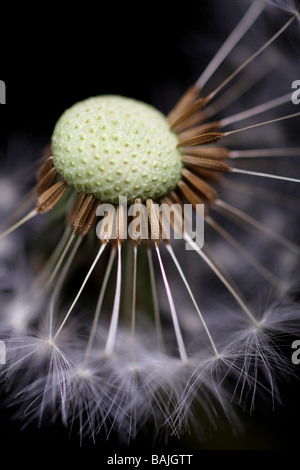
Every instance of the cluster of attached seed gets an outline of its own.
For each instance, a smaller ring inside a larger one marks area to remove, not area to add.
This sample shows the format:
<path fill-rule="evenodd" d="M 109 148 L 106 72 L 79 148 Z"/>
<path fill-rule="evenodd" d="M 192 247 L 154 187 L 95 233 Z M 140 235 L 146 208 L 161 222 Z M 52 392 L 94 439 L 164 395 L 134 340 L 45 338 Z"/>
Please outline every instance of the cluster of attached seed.
<path fill-rule="evenodd" d="M 152 107 L 132 99 L 108 95 L 88 99 L 78 103 L 66 110 L 57 123 L 52 138 L 52 147 L 54 164 L 58 172 L 68 184 L 80 192 L 91 194 L 104 202 L 117 203 L 120 196 L 126 196 L 129 202 L 133 202 L 137 198 L 144 200 L 148 198 L 156 199 L 172 190 L 180 179 L 182 166 L 181 153 L 177 147 L 178 143 L 177 137 L 169 128 L 168 122 L 164 115 Z"/>

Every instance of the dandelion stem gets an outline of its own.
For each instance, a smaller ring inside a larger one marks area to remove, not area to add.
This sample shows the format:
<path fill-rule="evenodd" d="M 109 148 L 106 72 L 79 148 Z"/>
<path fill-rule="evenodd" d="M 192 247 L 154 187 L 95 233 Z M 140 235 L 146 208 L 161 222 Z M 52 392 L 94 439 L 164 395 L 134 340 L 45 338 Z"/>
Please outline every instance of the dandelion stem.
<path fill-rule="evenodd" d="M 228 77 L 212 92 L 210 93 L 208 97 L 210 100 L 215 96 L 234 78 L 269 46 L 283 33 L 298 16 L 298 13 L 292 16 L 277 32 L 275 35 L 274 35 L 261 47 L 251 56 L 244 62 Z"/>
<path fill-rule="evenodd" d="M 102 284 L 98 300 L 94 317 L 93 322 L 86 349 L 85 356 L 84 364 L 85 366 L 90 353 L 95 338 L 97 326 L 99 319 L 103 302 L 104 297 L 111 272 L 116 253 L 116 248 L 112 247 L 110 255 L 105 274 Z"/>
<path fill-rule="evenodd" d="M 118 262 L 117 273 L 116 288 L 113 309 L 112 316 L 106 344 L 105 348 L 104 353 L 108 356 L 112 355 L 115 343 L 116 336 L 118 323 L 120 306 L 121 292 L 122 269 L 121 250 L 121 242 L 118 242 Z"/>
<path fill-rule="evenodd" d="M 171 312 L 172 319 L 176 338 L 180 356 L 181 360 L 186 363 L 188 360 L 186 350 L 182 336 L 178 320 L 177 313 L 175 308 L 174 301 L 172 295 L 167 278 L 163 264 L 158 246 L 156 246 L 156 251 L 159 262 L 160 268 L 164 283 L 166 291 Z"/>
<path fill-rule="evenodd" d="M 200 90 L 207 82 L 236 45 L 239 41 L 245 34 L 253 24 L 262 12 L 264 8 L 263 3 L 259 0 L 252 4 L 246 13 L 227 39 L 209 64 L 199 78 L 196 83 L 196 84 Z"/>
<path fill-rule="evenodd" d="M 228 281 L 210 259 L 198 246 L 193 240 L 188 233 L 184 232 L 184 238 L 194 250 L 205 262 L 217 276 L 231 294 L 235 299 L 240 306 L 250 319 L 256 326 L 259 324 L 258 322 L 249 308 L 243 300 L 238 294 Z"/>
<path fill-rule="evenodd" d="M 0 241 L 3 239 L 18 228 L 34 217 L 39 213 L 35 209 L 31 211 L 25 216 L 0 235 Z"/>
<path fill-rule="evenodd" d="M 97 263 L 103 252 L 106 247 L 106 244 L 102 244 L 93 263 L 88 272 L 77 294 L 64 319 L 54 337 L 52 341 L 54 343 L 61 331 L 70 315 L 76 304 L 88 280 Z"/>
<path fill-rule="evenodd" d="M 155 276 L 152 257 L 151 247 L 150 244 L 147 248 L 147 254 L 149 270 L 151 287 L 152 297 L 153 301 L 154 317 L 158 347 L 162 353 L 165 349 L 163 338 L 162 328 L 160 319 L 159 306 L 158 298 L 155 280 Z"/>
<path fill-rule="evenodd" d="M 177 258 L 171 245 L 170 244 L 166 244 L 167 251 L 168 251 L 171 256 L 174 263 L 186 288 L 191 299 L 198 314 L 200 319 L 209 339 L 214 351 L 215 354 L 218 358 L 219 354 L 218 351 L 205 321 L 201 313 L 193 294 L 186 278 L 179 263 Z"/>

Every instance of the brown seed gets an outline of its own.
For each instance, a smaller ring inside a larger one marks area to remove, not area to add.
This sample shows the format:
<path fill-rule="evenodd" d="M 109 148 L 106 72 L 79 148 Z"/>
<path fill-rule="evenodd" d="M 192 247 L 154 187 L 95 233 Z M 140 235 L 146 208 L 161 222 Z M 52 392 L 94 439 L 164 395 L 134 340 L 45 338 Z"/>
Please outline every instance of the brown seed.
<path fill-rule="evenodd" d="M 217 160 L 213 160 L 206 158 L 197 157 L 191 156 L 183 156 L 182 159 L 183 162 L 191 165 L 199 167 L 202 169 L 207 169 L 213 171 L 221 172 L 225 172 L 230 171 L 230 167 L 224 163 Z"/>
<path fill-rule="evenodd" d="M 36 212 L 43 213 L 47 212 L 53 208 L 58 202 L 66 191 L 68 187 L 67 183 L 63 180 L 61 180 L 42 193 L 37 201 Z"/>
<path fill-rule="evenodd" d="M 85 195 L 85 197 L 78 211 L 76 217 L 75 215 L 73 223 L 74 233 L 76 234 L 82 230 L 89 216 L 95 200 L 95 197 L 91 194 L 87 195 Z"/>
<path fill-rule="evenodd" d="M 54 167 L 53 160 L 53 156 L 50 156 L 45 162 L 39 170 L 37 174 L 37 181 L 40 182 L 49 171 Z"/>
<path fill-rule="evenodd" d="M 57 175 L 56 167 L 52 167 L 47 173 L 45 173 L 43 177 L 39 179 L 38 183 L 37 184 L 34 189 L 35 193 L 39 195 L 41 194 L 53 185 Z"/>
<path fill-rule="evenodd" d="M 206 133 L 198 135 L 194 137 L 191 137 L 185 140 L 179 142 L 178 147 L 184 147 L 201 145 L 208 144 L 216 143 L 226 134 L 222 133 L 214 132 L 208 132 L 210 133 Z"/>
<path fill-rule="evenodd" d="M 187 181 L 209 201 L 213 201 L 217 199 L 218 196 L 216 191 L 212 186 L 207 183 L 201 178 L 196 175 L 187 169 L 183 169 L 182 174 Z"/>
<path fill-rule="evenodd" d="M 186 107 L 190 105 L 196 100 L 199 95 L 199 88 L 195 85 L 193 85 L 186 91 L 171 111 L 168 116 L 168 119 L 170 123 L 175 122 L 178 117 L 183 111 Z"/>

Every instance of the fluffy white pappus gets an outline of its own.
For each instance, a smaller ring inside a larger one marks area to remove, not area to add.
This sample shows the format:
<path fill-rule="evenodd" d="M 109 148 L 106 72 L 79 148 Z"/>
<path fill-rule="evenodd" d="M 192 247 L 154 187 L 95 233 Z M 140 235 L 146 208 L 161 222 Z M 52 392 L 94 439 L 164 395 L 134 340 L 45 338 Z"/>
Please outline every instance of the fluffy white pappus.
<path fill-rule="evenodd" d="M 297 15 L 299 20 L 300 10 L 300 4 L 299 0 L 266 0 L 268 5 L 269 3 L 271 7 L 272 6 L 277 7 L 286 12 L 292 15 Z"/>
<path fill-rule="evenodd" d="M 77 369 L 72 359 L 78 354 L 77 344 L 79 344 L 77 323 L 70 321 L 55 340 L 55 342 L 51 340 L 52 334 L 48 325 L 41 323 L 36 331 L 27 336 L 23 334 L 17 337 L 11 337 L 5 340 L 7 361 L 0 377 L 5 394 L 5 406 L 18 405 L 18 411 L 14 418 L 22 418 L 24 422 L 24 427 L 33 421 L 37 422 L 41 425 L 43 421 L 54 422 L 59 416 L 64 424 L 68 422 L 70 399 L 74 385 L 74 379 Z"/>
<path fill-rule="evenodd" d="M 47 364 L 39 373 L 29 374 L 24 373 L 22 379 L 16 385 L 16 375 L 14 379 L 14 394 L 15 398 L 11 403 L 21 405 L 20 415 L 29 422 L 38 419 L 41 423 L 43 419 L 53 421 L 60 415 L 63 423 L 70 425 L 70 429 L 76 429 L 80 439 L 88 436 L 94 439 L 101 430 L 108 436 L 113 430 L 119 434 L 121 440 L 126 442 L 135 437 L 139 429 L 149 421 L 153 422 L 155 431 L 159 433 L 160 427 L 168 428 L 168 432 L 177 433 L 171 413 L 178 405 L 178 401 L 184 387 L 186 377 L 182 381 L 183 364 L 178 360 L 173 360 L 169 357 L 155 361 L 153 357 L 143 363 L 139 359 L 135 361 L 124 358 L 124 354 L 115 353 L 110 357 L 105 357 L 102 351 L 92 351 L 93 358 L 89 360 L 89 365 L 84 364 L 84 358 L 76 364 L 65 355 L 59 349 L 54 347 L 48 357 Z"/>
<path fill-rule="evenodd" d="M 43 419 L 54 423 L 59 416 L 65 425 L 67 420 L 70 390 L 72 386 L 72 381 L 74 366 L 69 357 L 58 346 L 49 344 L 48 348 L 44 345 L 44 352 L 45 356 L 42 370 L 41 368 L 32 378 L 30 373 L 25 374 L 25 378 L 20 379 L 17 388 L 17 394 L 14 390 L 14 398 L 10 404 L 20 405 L 18 417 L 24 420 L 24 427 L 33 421 L 37 421 L 41 426 Z"/>
<path fill-rule="evenodd" d="M 113 430 L 118 433 L 122 442 L 128 442 L 136 437 L 139 431 L 150 427 L 155 438 L 173 435 L 178 437 L 191 426 L 196 429 L 199 438 L 205 436 L 207 425 L 216 427 L 221 415 L 231 425 L 231 429 L 238 429 L 238 422 L 234 409 L 230 401 L 231 397 L 227 392 L 216 372 L 220 363 L 219 359 L 203 350 L 201 356 L 190 357 L 186 362 L 167 353 L 155 349 L 155 341 L 149 341 L 149 333 L 147 340 L 144 333 L 135 334 L 134 347 L 129 332 L 119 332 L 119 337 L 114 351 L 110 356 L 106 356 L 103 350 L 96 347 L 92 349 L 87 363 L 83 358 L 78 361 L 78 368 L 74 378 L 74 383 L 70 390 L 69 422 L 74 427 L 75 419 L 79 424 L 78 432 L 81 437 L 89 436 L 93 438 L 102 430 L 108 435 Z M 201 409 L 201 418 L 194 421 L 193 417 L 195 408 Z"/>
<path fill-rule="evenodd" d="M 195 430 L 200 439 L 205 439 L 208 429 L 219 429 L 221 426 L 226 427 L 227 431 L 235 435 L 241 432 L 243 428 L 242 424 L 238 416 L 237 410 L 232 401 L 232 396 L 226 380 L 228 368 L 227 362 L 229 358 L 224 352 L 218 356 L 212 354 L 200 355 L 194 355 L 189 360 L 188 368 L 190 373 L 179 401 L 179 406 L 174 412 L 174 420 L 181 433 L 190 427 Z"/>
<path fill-rule="evenodd" d="M 157 351 L 153 346 L 156 342 L 152 340 L 152 347 L 149 347 L 149 334 L 148 341 L 144 340 L 145 334 L 135 334 L 134 346 L 129 332 L 119 332 L 117 343 L 112 354 L 107 355 L 104 350 L 96 346 L 89 352 L 88 360 L 84 353 L 77 361 L 78 367 L 73 388 L 70 397 L 70 421 L 72 425 L 77 417 L 79 424 L 79 432 L 81 436 L 89 435 L 93 437 L 102 430 L 108 435 L 113 429 L 123 442 L 128 442 L 136 437 L 139 430 L 150 423 L 153 427 L 153 433 L 177 434 L 177 427 L 172 416 L 174 409 L 178 407 L 181 396 L 186 383 L 188 370 L 185 364 L 179 359 Z M 103 336 L 103 332 L 98 330 L 98 336 Z"/>
<path fill-rule="evenodd" d="M 269 306 L 263 313 L 260 322 L 261 326 L 271 332 L 281 335 L 281 334 L 296 335 L 300 335 L 300 304 L 287 300 L 284 302 L 279 301 Z"/>
<path fill-rule="evenodd" d="M 107 355 L 103 349 L 95 346 L 87 353 L 87 343 L 81 338 L 73 341 L 73 346 L 64 345 L 64 334 L 60 339 L 60 344 L 53 345 L 42 336 L 8 341 L 8 363 L 6 373 L 6 383 L 13 396 L 11 404 L 20 405 L 19 417 L 23 418 L 25 423 L 47 420 L 53 421 L 58 418 L 82 439 L 88 436 L 95 440 L 97 433 L 104 432 L 108 437 L 112 431 L 118 433 L 120 440 L 127 443 L 136 437 L 140 429 L 150 427 L 155 438 L 172 435 L 179 437 L 182 432 L 188 430 L 191 425 L 196 428 L 199 436 L 205 436 L 207 422 L 216 428 L 220 411 L 231 424 L 232 429 L 236 427 L 237 420 L 227 392 L 216 372 L 220 363 L 218 359 L 203 353 L 201 357 L 191 357 L 187 362 L 163 352 L 158 352 L 154 345 L 155 341 L 145 341 L 145 333 L 136 333 L 133 347 L 132 338 L 128 332 L 119 332 L 119 339 L 112 354 Z M 193 411 L 196 407 L 201 409 L 201 419 L 193 420 Z M 98 330 L 98 336 L 104 336 L 104 332 Z"/>
<path fill-rule="evenodd" d="M 238 309 L 231 309 L 227 306 L 211 308 L 210 315 L 207 315 L 207 325 L 212 336 L 219 355 L 209 354 L 209 349 L 205 336 L 204 331 L 196 330 L 193 335 L 189 332 L 190 345 L 189 352 L 193 356 L 195 368 L 193 375 L 187 386 L 186 401 L 182 401 L 188 409 L 194 397 L 201 399 L 201 390 L 207 388 L 213 384 L 211 396 L 217 397 L 227 417 L 235 416 L 233 402 L 252 412 L 258 399 L 265 401 L 271 409 L 276 403 L 281 404 L 280 389 L 280 383 L 293 380 L 295 373 L 295 369 L 291 360 L 291 346 L 293 337 L 300 335 L 300 326 L 299 305 L 287 300 L 274 303 L 260 313 L 255 324 Z"/>
<path fill-rule="evenodd" d="M 74 340 L 76 345 L 76 334 L 71 321 L 70 324 L 64 329 L 59 337 L 54 343 L 51 338 L 49 328 L 41 324 L 32 329 L 30 334 L 21 333 L 14 336 L 11 335 L 4 339 L 6 350 L 6 365 L 2 368 L 0 377 L 4 387 L 8 391 L 12 391 L 13 395 L 23 390 L 37 378 L 46 376 L 53 368 L 52 364 L 55 357 L 64 357 L 66 361 L 70 350 L 70 342 Z"/>
<path fill-rule="evenodd" d="M 113 385 L 110 380 L 110 362 L 106 359 L 102 358 L 98 358 L 97 363 L 94 368 L 91 364 L 84 366 L 81 360 L 76 366 L 72 378 L 72 383 L 68 395 L 68 407 L 67 422 L 70 427 L 79 437 L 80 441 L 86 437 L 95 440 L 97 434 L 103 431 L 108 438 L 114 426 L 114 417 L 120 408 L 120 404 L 116 395 Z"/>
<path fill-rule="evenodd" d="M 180 360 L 161 354 L 153 355 L 152 351 L 144 351 L 143 357 L 138 357 L 121 361 L 119 357 L 113 364 L 112 376 L 114 385 L 120 406 L 116 418 L 117 428 L 123 440 L 129 442 L 132 438 L 134 439 L 141 428 L 147 428 L 147 424 L 152 423 L 155 436 L 161 433 L 166 434 L 178 435 L 178 426 L 175 422 L 173 415 L 173 411 L 178 405 L 186 380 L 187 371 L 184 365 Z"/>
<path fill-rule="evenodd" d="M 300 334 L 299 305 L 276 303 L 265 310 L 256 324 L 247 325 L 240 323 L 233 332 L 228 331 L 228 342 L 223 351 L 226 358 L 225 362 L 228 368 L 227 375 L 234 379 L 233 397 L 241 404 L 252 411 L 255 407 L 255 401 L 257 393 L 266 398 L 271 397 L 272 406 L 276 402 L 280 403 L 280 388 L 277 383 L 282 379 L 286 381 L 292 378 L 295 372 L 290 356 L 286 355 L 282 349 L 287 346 L 286 342 L 291 341 L 292 336 Z"/>

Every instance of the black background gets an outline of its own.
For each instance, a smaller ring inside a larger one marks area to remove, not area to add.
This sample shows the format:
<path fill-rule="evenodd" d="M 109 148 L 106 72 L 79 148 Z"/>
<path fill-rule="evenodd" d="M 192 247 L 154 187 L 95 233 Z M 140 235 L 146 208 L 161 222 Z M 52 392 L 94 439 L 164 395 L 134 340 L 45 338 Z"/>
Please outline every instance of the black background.
<path fill-rule="evenodd" d="M 76 101 L 95 95 L 110 93 L 136 98 L 149 102 L 157 101 L 157 106 L 164 110 L 168 109 L 174 104 L 187 83 L 191 83 L 196 76 L 196 66 L 192 78 L 190 72 L 191 64 L 186 54 L 190 33 L 194 28 L 195 18 L 189 16 L 188 11 L 172 8 L 171 13 L 158 7 L 142 6 L 132 7 L 122 4 L 100 4 L 72 7 L 69 14 L 69 8 L 56 7 L 45 9 L 34 14 L 25 9 L 21 12 L 18 6 L 18 17 L 10 18 L 9 27 L 2 31 L 1 50 L 1 79 L 6 82 L 7 92 L 7 107 L 1 113 L 1 133 L 27 129 L 32 133 L 43 133 L 50 137 L 55 123 L 62 112 Z M 170 81 L 175 91 L 173 96 L 164 96 L 164 88 L 170 88 Z"/>
<path fill-rule="evenodd" d="M 203 32 L 210 27 L 215 13 L 206 2 L 176 3 L 171 2 L 126 4 L 129 3 L 82 2 L 78 4 L 39 4 L 30 10 L 26 4 L 21 7 L 17 4 L 2 16 L 0 79 L 5 81 L 7 90 L 7 104 L 0 107 L 1 146 L 5 148 L 19 135 L 27 135 L 34 141 L 45 143 L 49 140 L 55 123 L 63 111 L 75 102 L 90 96 L 109 93 L 132 97 L 154 104 L 164 112 L 168 111 L 187 87 L 194 81 L 215 48 L 209 41 L 205 43 Z M 93 459 L 97 468 L 104 468 L 108 454 L 139 455 L 155 453 L 161 451 L 167 453 L 194 453 L 206 450 L 213 459 L 210 450 L 229 449 L 293 450 L 297 448 L 299 432 L 297 428 L 300 412 L 300 390 L 297 383 L 284 391 L 283 402 L 288 403 L 287 408 L 278 410 L 274 413 L 265 412 L 263 403 L 251 418 L 245 412 L 246 434 L 234 439 L 228 432 L 211 432 L 211 439 L 204 445 L 197 444 L 194 436 L 186 436 L 179 442 L 175 439 L 152 446 L 151 437 L 142 436 L 128 446 L 121 446 L 116 436 L 112 435 L 108 441 L 102 436 L 95 444 L 86 441 L 80 449 L 77 437 L 69 438 L 68 431 L 59 425 L 39 430 L 32 427 L 20 432 L 20 422 L 15 423 L 10 420 L 10 411 L 3 411 L 0 416 L 0 443 L 1 455 L 10 455 L 11 463 L 20 458 L 36 467 L 38 463 L 54 465 L 59 464 L 65 456 L 70 463 L 88 463 Z M 223 32 L 215 30 L 216 46 L 224 38 Z M 235 454 L 236 461 L 243 463 L 243 456 Z M 259 453 L 255 458 L 263 458 Z"/>

